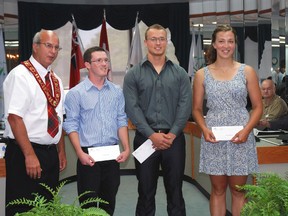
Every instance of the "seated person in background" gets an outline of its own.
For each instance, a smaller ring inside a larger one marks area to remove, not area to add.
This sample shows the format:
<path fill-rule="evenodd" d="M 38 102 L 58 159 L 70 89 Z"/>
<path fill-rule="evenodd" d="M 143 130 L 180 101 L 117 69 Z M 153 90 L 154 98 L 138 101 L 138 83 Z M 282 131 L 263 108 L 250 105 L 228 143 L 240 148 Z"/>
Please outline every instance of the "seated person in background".
<path fill-rule="evenodd" d="M 276 119 L 288 114 L 288 108 L 286 103 L 280 96 L 276 95 L 276 88 L 274 83 L 273 80 L 267 79 L 266 79 L 262 81 L 261 88 L 262 97 L 263 109 L 263 113 L 261 119 L 258 124 L 259 128 L 260 129 L 265 126 L 266 121 L 268 121 Z"/>

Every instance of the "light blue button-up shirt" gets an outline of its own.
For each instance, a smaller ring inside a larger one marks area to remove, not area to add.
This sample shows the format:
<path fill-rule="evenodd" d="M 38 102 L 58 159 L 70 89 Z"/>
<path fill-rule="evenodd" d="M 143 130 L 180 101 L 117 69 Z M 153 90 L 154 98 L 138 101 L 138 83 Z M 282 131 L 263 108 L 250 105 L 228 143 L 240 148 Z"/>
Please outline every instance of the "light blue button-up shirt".
<path fill-rule="evenodd" d="M 117 130 L 128 125 L 127 118 L 125 111 L 125 102 L 123 92 L 121 88 L 106 79 L 103 88 L 100 90 L 87 78 L 69 91 L 66 96 L 64 105 L 66 113 L 66 118 L 64 122 L 63 127 L 67 134 L 73 132 L 77 132 L 79 135 L 81 147 L 96 146 L 104 146 L 116 144 L 119 140 Z"/>

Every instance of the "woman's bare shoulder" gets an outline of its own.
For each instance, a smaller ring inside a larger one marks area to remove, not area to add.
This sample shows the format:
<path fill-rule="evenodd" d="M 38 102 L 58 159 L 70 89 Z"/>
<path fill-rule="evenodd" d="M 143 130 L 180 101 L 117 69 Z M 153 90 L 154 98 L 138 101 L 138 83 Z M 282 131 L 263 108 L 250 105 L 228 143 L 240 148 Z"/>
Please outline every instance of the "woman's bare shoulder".
<path fill-rule="evenodd" d="M 244 70 L 246 72 L 251 73 L 255 73 L 255 71 L 253 67 L 249 65 L 245 65 Z"/>
<path fill-rule="evenodd" d="M 195 75 L 202 76 L 204 76 L 204 67 L 202 68 L 197 71 L 196 71 Z"/>

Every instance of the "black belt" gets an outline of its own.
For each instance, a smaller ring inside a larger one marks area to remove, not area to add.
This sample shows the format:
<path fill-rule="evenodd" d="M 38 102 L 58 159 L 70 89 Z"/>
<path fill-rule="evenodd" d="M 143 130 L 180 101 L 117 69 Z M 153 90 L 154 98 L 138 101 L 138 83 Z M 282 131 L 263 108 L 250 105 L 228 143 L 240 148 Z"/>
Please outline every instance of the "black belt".
<path fill-rule="evenodd" d="M 49 149 L 57 146 L 54 144 L 46 144 L 48 145 L 44 144 L 46 145 L 42 144 L 39 144 L 34 142 L 30 142 L 32 146 L 32 147 L 45 149 Z M 9 138 L 8 140 L 9 142 L 7 143 L 10 143 L 15 144 L 19 146 L 17 141 L 14 139 Z"/>
<path fill-rule="evenodd" d="M 49 149 L 55 147 L 57 146 L 54 144 L 44 144 L 46 145 L 42 144 L 38 144 L 33 142 L 30 142 L 32 146 L 36 148 Z"/>
<path fill-rule="evenodd" d="M 165 133 L 166 134 L 170 132 L 170 129 L 154 129 L 153 127 L 154 132 L 159 133 Z"/>

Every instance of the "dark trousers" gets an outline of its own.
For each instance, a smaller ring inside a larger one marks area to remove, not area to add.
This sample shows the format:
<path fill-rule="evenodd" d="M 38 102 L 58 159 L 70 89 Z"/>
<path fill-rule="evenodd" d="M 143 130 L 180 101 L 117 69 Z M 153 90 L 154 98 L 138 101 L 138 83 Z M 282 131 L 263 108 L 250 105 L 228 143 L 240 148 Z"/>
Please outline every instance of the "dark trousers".
<path fill-rule="evenodd" d="M 99 207 L 105 210 L 109 215 L 113 215 L 115 208 L 116 200 L 116 196 L 120 183 L 120 167 L 118 162 L 114 160 L 104 161 L 100 162 L 96 162 L 92 167 L 84 165 L 83 166 L 79 160 L 77 162 L 77 181 L 78 195 L 79 195 L 87 191 L 94 191 L 91 193 L 82 196 L 79 200 L 81 204 L 84 201 L 89 198 L 96 198 L 98 197 L 108 202 L 110 204 L 99 204 Z M 93 206 L 97 206 L 96 202 L 83 206 L 83 208 L 88 208 Z M 82 149 L 87 152 L 87 149 L 83 148 Z"/>
<path fill-rule="evenodd" d="M 169 216 L 184 216 L 186 215 L 184 198 L 183 200 L 182 187 L 185 164 L 185 138 L 183 133 L 176 137 L 172 146 L 166 150 L 160 150 L 155 152 L 145 161 L 141 165 L 135 158 L 136 173 L 138 181 L 138 200 L 136 208 L 136 216 L 155 216 L 155 196 L 157 187 L 157 183 L 159 175 L 159 169 L 160 164 L 163 172 L 163 177 L 165 189 L 167 197 L 167 211 Z M 138 132 L 136 132 L 134 140 L 134 149 L 138 148 L 147 138 Z"/>
<path fill-rule="evenodd" d="M 44 196 L 48 200 L 52 200 L 52 195 L 42 186 L 38 183 L 43 183 L 54 189 L 58 186 L 59 176 L 59 159 L 57 151 L 56 145 L 53 145 L 49 148 L 38 145 L 34 145 L 33 147 L 36 154 L 40 163 L 42 170 L 40 179 L 32 179 L 28 176 L 26 172 L 25 159 L 23 154 L 20 148 L 15 140 L 9 140 L 6 150 L 5 154 L 6 168 L 6 205 L 13 200 L 23 198 L 35 200 L 34 199 L 35 196 L 31 193 L 37 193 Z M 25 205 L 9 205 L 6 209 L 6 216 L 10 216 L 14 215 L 18 212 L 24 212 L 29 211 L 32 207 Z"/>

